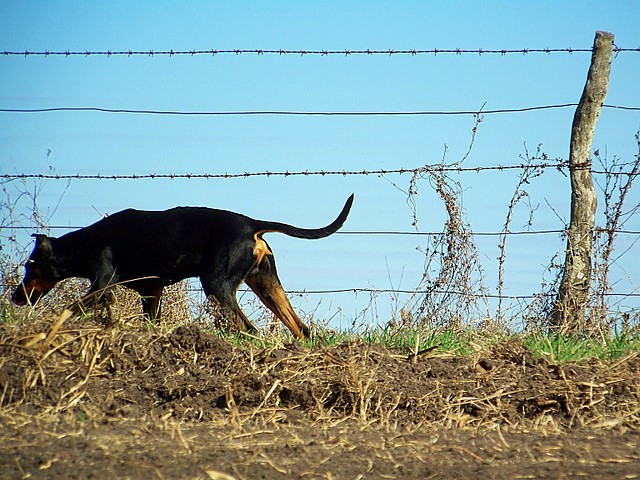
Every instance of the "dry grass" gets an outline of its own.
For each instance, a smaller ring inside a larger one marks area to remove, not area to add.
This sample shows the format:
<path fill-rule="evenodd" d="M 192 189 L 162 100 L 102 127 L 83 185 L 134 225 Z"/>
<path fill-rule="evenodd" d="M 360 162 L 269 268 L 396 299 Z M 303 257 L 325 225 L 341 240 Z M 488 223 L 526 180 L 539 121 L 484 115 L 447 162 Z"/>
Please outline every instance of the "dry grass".
<path fill-rule="evenodd" d="M 562 464 L 566 472 L 619 476 L 632 473 L 638 458 L 637 432 L 640 422 L 640 358 L 636 352 L 609 363 L 592 360 L 583 364 L 558 364 L 535 356 L 519 341 L 474 344 L 475 353 L 463 356 L 431 350 L 418 357 L 357 341 L 309 348 L 294 342 L 263 348 L 251 342 L 235 346 L 193 324 L 171 329 L 153 328 L 127 321 L 106 329 L 94 320 L 49 316 L 27 324 L 5 325 L 0 337 L 0 386 L 0 467 L 14 478 L 42 475 L 52 478 L 82 478 L 92 474 L 100 478 L 328 478 L 473 478 L 481 471 L 493 478 L 546 473 L 556 477 Z"/>
<path fill-rule="evenodd" d="M 101 324 L 84 319 L 69 318 L 65 311 L 61 316 L 51 316 L 26 326 L 5 327 L 1 338 L 3 383 L 2 404 L 9 409 L 30 404 L 54 412 L 70 411 L 82 403 L 84 411 L 96 417 L 105 414 L 105 397 L 114 403 L 123 394 L 152 416 L 171 412 L 171 416 L 186 420 L 211 418 L 221 411 L 229 412 L 233 421 L 244 423 L 272 408 L 295 416 L 301 412 L 317 420 L 350 419 L 391 427 L 428 422 L 434 425 L 476 428 L 501 424 L 514 425 L 552 423 L 568 428 L 593 424 L 614 417 L 623 424 L 637 425 L 640 401 L 639 382 L 635 375 L 640 367 L 638 354 L 633 352 L 609 364 L 595 360 L 579 365 L 559 365 L 536 356 L 518 340 L 489 344 L 475 344 L 475 354 L 464 356 L 431 350 L 418 357 L 357 341 L 322 347 L 307 348 L 295 343 L 264 348 L 250 344 L 234 346 L 194 324 L 171 329 L 151 329 L 128 323 L 105 329 Z"/>

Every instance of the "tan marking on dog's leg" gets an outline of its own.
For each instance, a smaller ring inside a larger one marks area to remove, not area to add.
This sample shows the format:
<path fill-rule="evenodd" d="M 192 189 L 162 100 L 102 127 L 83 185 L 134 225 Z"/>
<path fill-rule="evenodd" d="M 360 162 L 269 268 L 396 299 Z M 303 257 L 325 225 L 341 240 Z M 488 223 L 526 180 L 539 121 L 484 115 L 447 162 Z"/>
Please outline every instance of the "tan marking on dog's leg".
<path fill-rule="evenodd" d="M 253 253 L 256 258 L 256 265 L 261 265 L 263 258 L 267 255 L 272 255 L 272 253 L 268 247 L 266 243 L 262 238 L 260 233 L 256 233 L 254 236 L 255 244 Z"/>
<path fill-rule="evenodd" d="M 244 280 L 247 284 L 267 307 L 284 323 L 295 336 L 302 339 L 309 337 L 309 329 L 300 319 L 294 311 L 278 278 L 270 270 L 262 270 L 253 276 Z"/>

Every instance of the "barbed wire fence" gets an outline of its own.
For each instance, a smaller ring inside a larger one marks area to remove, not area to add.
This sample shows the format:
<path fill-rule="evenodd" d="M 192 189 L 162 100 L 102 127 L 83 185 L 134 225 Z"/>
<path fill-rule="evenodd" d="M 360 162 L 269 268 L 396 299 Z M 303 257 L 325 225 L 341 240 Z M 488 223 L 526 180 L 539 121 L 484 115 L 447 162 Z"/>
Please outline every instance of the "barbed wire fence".
<path fill-rule="evenodd" d="M 295 49 L 220 49 L 164 50 L 26 50 L 17 51 L 3 50 L 0 54 L 9 57 L 89 57 L 93 56 L 114 57 L 161 57 L 192 56 L 245 55 L 308 56 L 382 56 L 452 55 L 493 55 L 504 56 L 508 55 L 553 54 L 567 54 L 592 53 L 593 48 L 534 48 L 512 49 L 465 49 L 459 48 L 447 49 L 345 49 L 341 50 L 329 49 L 313 50 Z M 640 53 L 640 48 L 623 48 L 614 46 L 614 56 L 623 53 Z"/>
<path fill-rule="evenodd" d="M 19 180 L 54 180 L 81 181 L 85 180 L 116 181 L 209 180 L 259 177 L 356 176 L 413 175 L 427 172 L 450 173 L 462 173 L 501 172 L 534 168 L 555 170 L 564 174 L 569 167 L 567 161 L 562 159 L 556 159 L 551 162 L 528 164 L 496 165 L 469 167 L 436 164 L 410 168 L 349 170 L 333 171 L 325 170 L 242 172 L 244 173 L 208 173 L 130 174 L 115 175 L 93 174 L 22 173 L 0 173 L 0 181 L 9 182 Z M 400 289 L 366 288 L 356 288 L 313 290 L 289 290 L 293 294 L 308 294 L 315 295 L 345 293 L 375 293 L 420 294 L 425 292 L 418 289 Z M 375 231 L 359 231 L 341 230 L 335 235 L 356 236 L 389 236 L 434 237 L 442 236 L 442 232 L 406 231 L 379 230 Z M 482 237 L 554 235 L 565 235 L 566 228 L 558 229 L 507 231 L 472 231 L 471 236 Z M 537 299 L 540 295 L 517 295 L 477 294 L 452 291 L 434 293 L 446 293 L 457 295 L 485 296 L 489 298 L 511 300 Z M 610 233 L 623 235 L 640 236 L 640 230 L 620 229 L 610 232 L 605 228 L 597 227 L 593 233 Z M 591 169 L 594 175 L 621 176 L 638 175 L 634 172 Z M 42 230 L 71 230 L 81 228 L 85 225 L 70 225 L 40 224 Z M 619 297 L 640 297 L 640 293 L 636 292 L 619 293 L 610 291 L 606 296 Z M 11 225 L 12 230 L 31 230 L 34 226 L 20 225 Z"/>
<path fill-rule="evenodd" d="M 414 174 L 430 172 L 451 172 L 456 173 L 519 170 L 530 167 L 523 164 L 513 165 L 479 166 L 473 167 L 428 165 L 420 167 L 392 169 L 333 170 L 273 171 L 230 173 L 168 173 L 160 174 L 156 173 L 140 174 L 114 174 L 110 175 L 97 173 L 93 174 L 20 173 L 9 174 L 5 173 L 0 174 L 0 179 L 9 180 L 23 179 L 84 180 L 159 180 L 166 179 L 170 180 L 185 179 L 231 179 L 255 177 L 338 176 L 358 176 L 400 174 Z M 542 163 L 531 166 L 540 169 L 555 169 L 561 171 L 569 168 L 566 161 L 560 160 L 553 163 Z M 592 174 L 619 176 L 628 176 L 634 173 L 624 171 L 612 172 L 603 170 L 591 169 Z M 586 164 L 580 168 L 590 169 L 590 164 Z"/>
<path fill-rule="evenodd" d="M 558 158 L 536 164 L 494 165 L 469 167 L 458 164 L 446 165 L 438 164 L 406 168 L 384 169 L 338 170 L 270 171 L 231 173 L 158 173 L 109 175 L 100 173 L 88 174 L 26 173 L 0 173 L 0 182 L 12 182 L 18 180 L 58 180 L 77 181 L 81 180 L 130 181 L 200 179 L 208 180 L 259 177 L 356 176 L 418 175 L 427 174 L 501 172 L 534 168 L 542 170 L 555 170 L 566 176 L 569 167 L 567 160 Z M 238 49 L 164 50 L 102 50 L 98 51 L 78 50 L 0 51 L 0 57 L 113 57 L 242 56 L 251 55 L 264 56 L 366 56 L 483 55 L 501 56 L 542 54 L 547 55 L 592 53 L 593 48 L 457 49 L 319 50 Z M 78 107 L 10 108 L 0 108 L 0 113 L 25 114 L 37 114 L 61 112 L 91 112 L 111 114 L 193 116 L 436 116 L 509 114 L 576 107 L 576 103 L 559 104 L 486 110 L 430 111 L 374 111 L 364 112 L 342 111 L 192 111 L 106 108 L 93 106 Z M 534 295 L 515 295 L 480 293 L 466 291 L 427 289 L 389 289 L 356 287 L 352 288 L 313 290 L 289 290 L 294 295 L 319 295 L 349 293 L 354 294 L 363 293 L 376 295 L 381 293 L 415 295 L 436 294 L 468 296 L 504 300 L 527 301 L 555 295 L 554 293 L 542 293 Z M 395 231 L 342 231 L 339 235 L 365 236 L 386 235 L 440 237 L 443 232 Z M 560 229 L 488 232 L 469 232 L 472 236 L 539 235 L 551 234 L 564 235 L 567 228 Z M 611 177 L 629 177 L 638 173 L 621 170 L 601 170 L 593 169 L 590 162 L 573 168 L 591 169 L 593 174 Z M 617 229 L 613 232 L 598 227 L 593 233 L 603 232 L 637 236 L 640 232 L 630 229 Z M 634 112 L 640 111 L 640 107 L 624 105 L 603 105 L 603 108 Z M 625 292 L 604 292 L 607 297 L 640 297 L 637 291 Z M 640 53 L 640 48 L 622 48 L 614 46 L 614 55 Z M 42 224 L 42 228 L 54 230 L 80 228 L 70 226 Z M 16 230 L 32 228 L 27 226 L 13 225 Z"/>

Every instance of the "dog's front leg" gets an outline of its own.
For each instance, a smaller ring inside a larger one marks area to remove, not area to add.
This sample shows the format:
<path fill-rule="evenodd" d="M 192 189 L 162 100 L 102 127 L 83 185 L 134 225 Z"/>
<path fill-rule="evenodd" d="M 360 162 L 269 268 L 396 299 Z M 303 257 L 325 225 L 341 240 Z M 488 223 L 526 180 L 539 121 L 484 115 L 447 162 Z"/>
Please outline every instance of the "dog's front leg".
<path fill-rule="evenodd" d="M 109 269 L 96 276 L 91 282 L 90 290 L 81 298 L 72 304 L 71 310 L 82 315 L 86 315 L 92 310 L 97 315 L 99 308 L 105 308 L 107 312 L 107 317 L 111 322 L 111 316 L 110 305 L 115 302 L 115 296 L 112 290 L 112 286 L 117 280 L 114 270 Z"/>

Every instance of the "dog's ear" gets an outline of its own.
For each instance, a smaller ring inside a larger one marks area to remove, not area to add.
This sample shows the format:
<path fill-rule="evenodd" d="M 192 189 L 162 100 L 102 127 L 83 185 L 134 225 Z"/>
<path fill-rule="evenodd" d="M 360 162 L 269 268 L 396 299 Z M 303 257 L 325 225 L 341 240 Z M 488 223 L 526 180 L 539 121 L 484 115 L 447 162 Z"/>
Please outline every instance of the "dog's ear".
<path fill-rule="evenodd" d="M 37 251 L 43 254 L 46 258 L 50 258 L 53 253 L 53 246 L 52 241 L 53 239 L 43 234 L 31 234 L 36 239 L 36 243 L 35 247 L 34 252 Z"/>

